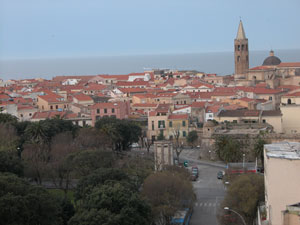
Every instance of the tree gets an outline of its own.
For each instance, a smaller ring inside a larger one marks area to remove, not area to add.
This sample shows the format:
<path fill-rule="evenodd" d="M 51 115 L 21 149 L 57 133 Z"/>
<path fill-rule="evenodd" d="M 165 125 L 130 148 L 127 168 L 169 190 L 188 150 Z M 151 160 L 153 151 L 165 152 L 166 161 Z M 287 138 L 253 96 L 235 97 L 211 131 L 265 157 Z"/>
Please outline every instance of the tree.
<path fill-rule="evenodd" d="M 169 167 L 168 169 L 161 172 L 152 174 L 148 177 L 146 179 L 143 185 L 142 193 L 145 197 L 149 201 L 151 205 L 154 218 L 156 224 L 164 225 L 165 224 L 170 225 L 172 217 L 174 216 L 175 212 L 181 209 L 186 208 L 191 208 L 194 203 L 195 199 L 195 195 L 193 191 L 193 186 L 189 180 L 189 176 L 188 172 L 181 168 Z"/>
<path fill-rule="evenodd" d="M 0 172 L 8 172 L 13 173 L 19 176 L 23 176 L 23 164 L 21 160 L 17 155 L 17 152 L 9 151 L 0 151 Z"/>
<path fill-rule="evenodd" d="M 140 126 L 134 122 L 133 121 L 125 120 L 121 120 L 114 118 L 109 117 L 111 118 L 102 118 L 96 122 L 95 127 L 103 132 L 108 136 L 109 136 L 112 142 L 113 148 L 113 150 L 118 151 L 127 150 L 129 149 L 131 144 L 139 141 L 139 139 L 142 134 L 142 130 Z"/>
<path fill-rule="evenodd" d="M 95 187 L 105 184 L 105 182 L 114 180 L 115 181 L 121 182 L 125 181 L 130 183 L 130 179 L 126 173 L 121 170 L 117 169 L 109 168 L 103 168 L 96 170 L 92 173 L 90 175 L 86 176 L 81 179 L 80 180 L 76 188 L 74 196 L 76 201 L 79 205 L 81 200 L 86 198 L 92 191 Z"/>
<path fill-rule="evenodd" d="M 71 225 L 96 225 L 100 224 L 113 225 L 144 225 L 151 224 L 151 210 L 149 206 L 145 201 L 140 198 L 139 192 L 134 191 L 126 186 L 118 182 L 108 182 L 103 185 L 93 188 L 92 192 L 83 199 L 82 198 L 83 203 L 78 209 L 75 215 L 70 220 L 68 224 Z"/>
<path fill-rule="evenodd" d="M 229 136 L 217 136 L 215 140 L 215 150 L 219 158 L 227 163 L 230 162 L 239 162 L 242 158 L 242 154 L 243 154 L 241 150 L 242 144 L 237 140 Z"/>
<path fill-rule="evenodd" d="M 236 177 L 234 180 L 230 181 L 230 185 L 227 191 L 225 198 L 222 203 L 222 208 L 228 207 L 236 211 L 241 214 L 248 224 L 252 224 L 256 216 L 257 209 L 259 202 L 264 201 L 264 177 L 260 175 L 256 174 L 246 174 Z M 221 223 L 226 225 L 226 221 L 224 221 L 224 217 L 220 217 Z M 239 217 L 235 220 L 239 222 Z"/>
<path fill-rule="evenodd" d="M 6 173 L 0 173 L 0 225 L 13 225 L 17 224 L 30 225 L 36 224 L 43 225 L 57 225 L 61 224 L 62 220 L 60 217 L 61 212 L 61 208 L 54 197 L 48 193 L 45 189 L 31 185 L 24 180 L 12 174 Z"/>
<path fill-rule="evenodd" d="M 0 123 L 0 151 L 4 150 L 5 151 L 16 151 L 17 149 L 19 138 L 17 135 L 16 129 L 15 128 L 12 124 L 8 123 Z"/>
<path fill-rule="evenodd" d="M 51 146 L 51 150 L 49 154 L 50 159 L 47 165 L 48 169 L 48 173 L 52 178 L 53 182 L 57 187 L 62 189 L 66 192 L 68 191 L 71 178 L 71 173 L 73 170 L 73 166 L 72 161 L 67 157 L 72 153 L 78 151 L 78 149 L 74 142 L 74 140 L 71 131 L 61 133 L 57 134 L 53 139 L 52 137 Z"/>
<path fill-rule="evenodd" d="M 75 176 L 80 176 L 78 177 L 86 176 L 90 174 L 94 171 L 100 168 L 109 168 L 113 166 L 115 160 L 114 157 L 113 152 L 109 151 L 99 150 L 82 150 L 84 151 L 74 152 L 75 153 L 69 155 L 67 160 L 72 164 L 72 169 L 74 173 Z"/>
<path fill-rule="evenodd" d="M 196 130 L 192 130 L 194 131 L 189 132 L 187 137 L 187 141 L 192 147 L 192 148 L 194 147 L 194 143 L 198 140 L 198 135 Z"/>
<path fill-rule="evenodd" d="M 88 150 L 99 149 L 104 150 L 110 148 L 110 137 L 105 134 L 105 133 L 94 128 L 89 128 L 83 127 L 85 128 L 80 128 L 77 133 L 75 140 L 74 138 L 75 144 L 80 150 Z"/>
<path fill-rule="evenodd" d="M 179 163 L 179 157 L 181 153 L 183 150 L 183 142 L 181 142 L 179 138 L 180 136 L 180 132 L 179 127 L 178 129 L 174 129 L 173 132 L 174 139 L 173 140 L 173 148 L 176 154 L 176 156 Z"/>
<path fill-rule="evenodd" d="M 260 160 L 262 165 L 262 168 L 264 168 L 264 145 L 268 143 L 267 142 L 260 134 L 257 138 L 255 143 L 254 144 L 254 152 L 256 158 L 257 156 Z"/>
<path fill-rule="evenodd" d="M 18 118 L 10 114 L 4 113 L 0 113 L 0 123 L 12 123 L 10 124 L 16 123 L 18 119 L 16 119 Z"/>

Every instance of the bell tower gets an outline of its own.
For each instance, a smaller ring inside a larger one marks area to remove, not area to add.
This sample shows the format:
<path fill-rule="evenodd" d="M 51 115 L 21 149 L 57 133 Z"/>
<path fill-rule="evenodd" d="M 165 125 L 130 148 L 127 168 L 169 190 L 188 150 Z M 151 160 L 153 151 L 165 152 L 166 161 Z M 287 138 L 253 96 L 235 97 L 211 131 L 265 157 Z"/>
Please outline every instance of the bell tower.
<path fill-rule="evenodd" d="M 234 47 L 235 67 L 235 74 L 238 75 L 246 74 L 249 68 L 249 57 L 248 44 L 248 40 L 246 37 L 242 22 L 241 19 L 240 21 L 236 38 L 234 41 Z"/>

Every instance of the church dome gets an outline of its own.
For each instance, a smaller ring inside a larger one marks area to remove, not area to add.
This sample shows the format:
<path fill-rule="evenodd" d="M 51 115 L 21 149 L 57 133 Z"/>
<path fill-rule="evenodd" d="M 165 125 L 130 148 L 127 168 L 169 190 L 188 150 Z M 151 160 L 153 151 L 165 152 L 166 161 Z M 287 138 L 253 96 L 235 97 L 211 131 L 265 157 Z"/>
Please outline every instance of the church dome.
<path fill-rule="evenodd" d="M 271 66 L 278 65 L 282 62 L 281 61 L 278 57 L 274 56 L 274 51 L 271 50 L 270 52 L 270 56 L 265 59 L 262 65 L 265 66 Z"/>

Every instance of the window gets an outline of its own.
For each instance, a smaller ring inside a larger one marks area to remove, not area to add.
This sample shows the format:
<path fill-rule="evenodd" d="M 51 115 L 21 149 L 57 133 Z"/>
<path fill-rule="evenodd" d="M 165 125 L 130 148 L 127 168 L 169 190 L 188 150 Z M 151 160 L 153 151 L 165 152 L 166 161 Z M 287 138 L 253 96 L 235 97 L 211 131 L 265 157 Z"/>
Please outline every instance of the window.
<path fill-rule="evenodd" d="M 170 135 L 169 138 L 169 140 L 173 140 L 173 135 Z"/>
<path fill-rule="evenodd" d="M 164 120 L 162 121 L 158 121 L 158 128 L 165 128 L 165 121 Z"/>
<path fill-rule="evenodd" d="M 186 104 L 186 100 L 184 100 L 184 104 Z"/>
<path fill-rule="evenodd" d="M 238 50 L 239 52 L 240 50 L 240 45 L 237 46 Z"/>
<path fill-rule="evenodd" d="M 32 116 L 32 113 L 29 113 L 29 116 Z"/>
<path fill-rule="evenodd" d="M 23 117 L 23 114 L 20 114 L 21 117 Z"/>
<path fill-rule="evenodd" d="M 263 123 L 266 123 L 266 121 L 267 120 L 263 119 Z"/>
<path fill-rule="evenodd" d="M 182 126 L 185 127 L 186 125 L 186 121 L 182 121 Z"/>
<path fill-rule="evenodd" d="M 53 106 L 50 106 L 50 109 L 53 109 Z"/>
<path fill-rule="evenodd" d="M 99 121 L 101 117 L 100 116 L 96 116 L 96 122 L 98 119 Z"/>
<path fill-rule="evenodd" d="M 105 107 L 104 109 L 104 113 L 107 113 L 107 109 Z"/>
<path fill-rule="evenodd" d="M 287 104 L 291 104 L 291 99 L 288 99 Z"/>
<path fill-rule="evenodd" d="M 152 121 L 152 130 L 154 130 L 154 121 Z"/>
<path fill-rule="evenodd" d="M 56 105 L 56 109 L 58 109 L 58 105 Z"/>
<path fill-rule="evenodd" d="M 244 45 L 240 46 L 243 48 L 241 48 L 243 52 L 244 48 Z"/>
<path fill-rule="evenodd" d="M 100 109 L 97 109 L 97 114 L 101 113 L 100 112 Z"/>
<path fill-rule="evenodd" d="M 172 121 L 169 121 L 169 127 L 172 127 Z"/>
<path fill-rule="evenodd" d="M 241 61 L 240 60 L 240 56 L 237 56 L 237 62 Z"/>
<path fill-rule="evenodd" d="M 269 100 L 272 100 L 272 96 L 269 96 Z"/>
<path fill-rule="evenodd" d="M 112 113 L 115 113 L 115 109 L 113 107 L 111 110 Z"/>
<path fill-rule="evenodd" d="M 83 126 L 87 125 L 86 124 L 86 121 L 83 121 Z"/>
<path fill-rule="evenodd" d="M 186 137 L 186 131 L 183 131 L 183 137 Z"/>

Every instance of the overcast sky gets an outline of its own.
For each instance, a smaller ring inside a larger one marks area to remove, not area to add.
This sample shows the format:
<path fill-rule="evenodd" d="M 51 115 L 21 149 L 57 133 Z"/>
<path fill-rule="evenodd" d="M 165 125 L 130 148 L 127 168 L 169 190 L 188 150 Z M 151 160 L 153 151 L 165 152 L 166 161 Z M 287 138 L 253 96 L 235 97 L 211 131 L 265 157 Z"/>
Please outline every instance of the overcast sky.
<path fill-rule="evenodd" d="M 222 51 L 232 51 L 233 41 L 236 35 L 240 16 L 242 19 L 246 34 L 249 40 L 250 50 L 288 49 L 300 49 L 300 0 L 0 0 L 0 59 L 27 58 L 74 57 L 149 54 L 187 53 L 217 52 Z"/>

